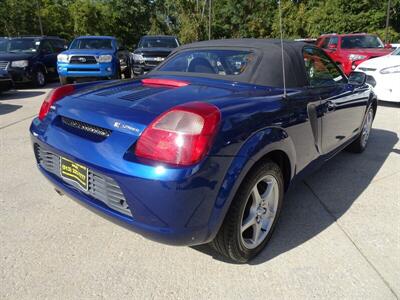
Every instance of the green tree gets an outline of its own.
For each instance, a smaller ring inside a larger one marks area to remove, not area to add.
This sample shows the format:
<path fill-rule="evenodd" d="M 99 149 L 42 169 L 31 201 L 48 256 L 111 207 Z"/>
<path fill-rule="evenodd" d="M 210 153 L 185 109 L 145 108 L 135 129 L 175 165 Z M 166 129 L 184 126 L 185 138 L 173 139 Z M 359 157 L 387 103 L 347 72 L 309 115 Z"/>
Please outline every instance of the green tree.
<path fill-rule="evenodd" d="M 185 43 L 200 40 L 208 39 L 208 26 L 209 0 L 0 0 L 0 36 L 11 36 L 40 34 L 38 15 L 40 14 L 45 34 L 61 36 L 69 40 L 78 35 L 114 35 L 128 46 L 133 46 L 143 34 L 175 34 Z M 386 19 L 387 0 L 281 0 L 284 32 L 285 38 L 316 37 L 323 33 L 335 32 L 339 33 L 356 32 L 378 33 L 384 39 Z M 212 38 L 269 37 L 280 37 L 279 14 L 276 0 L 212 0 L 212 19 L 211 28 Z M 391 41 L 400 41 L 400 0 L 391 0 L 389 37 Z M 40 13 L 37 8 L 37 2 L 40 7 Z"/>

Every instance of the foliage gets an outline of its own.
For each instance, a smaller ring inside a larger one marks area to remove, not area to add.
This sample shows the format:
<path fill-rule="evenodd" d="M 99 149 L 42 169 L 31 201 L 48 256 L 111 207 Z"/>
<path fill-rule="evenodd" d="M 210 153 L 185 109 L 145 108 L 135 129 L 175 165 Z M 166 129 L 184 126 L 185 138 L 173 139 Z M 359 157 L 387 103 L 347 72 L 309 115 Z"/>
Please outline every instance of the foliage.
<path fill-rule="evenodd" d="M 78 35 L 114 35 L 131 48 L 143 34 L 170 34 L 177 35 L 183 43 L 199 40 L 208 39 L 208 29 L 209 0 L 0 0 L 0 36 L 11 36 L 40 34 L 39 19 L 40 14 L 44 33 L 48 35 L 57 35 L 70 40 Z M 318 37 L 321 33 L 364 32 L 376 33 L 385 38 L 387 0 L 281 0 L 284 32 L 285 38 Z M 276 0 L 212 0 L 211 38 L 268 37 L 280 37 L 278 4 Z M 400 40 L 400 0 L 391 0 L 389 39 L 395 43 Z"/>

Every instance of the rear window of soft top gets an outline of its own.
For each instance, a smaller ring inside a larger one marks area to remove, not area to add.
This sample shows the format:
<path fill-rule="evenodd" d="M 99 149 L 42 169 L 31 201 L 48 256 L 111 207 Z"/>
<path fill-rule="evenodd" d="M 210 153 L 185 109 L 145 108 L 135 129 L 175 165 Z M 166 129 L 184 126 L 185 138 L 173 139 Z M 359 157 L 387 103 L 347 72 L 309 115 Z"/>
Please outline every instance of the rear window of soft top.
<path fill-rule="evenodd" d="M 221 75 L 238 75 L 244 72 L 248 66 L 248 65 L 254 58 L 254 53 L 250 51 L 218 49 L 210 50 L 201 50 L 198 49 L 194 50 L 189 50 L 178 53 L 167 61 L 166 63 L 159 68 L 158 71 L 179 72 L 197 73 Z"/>

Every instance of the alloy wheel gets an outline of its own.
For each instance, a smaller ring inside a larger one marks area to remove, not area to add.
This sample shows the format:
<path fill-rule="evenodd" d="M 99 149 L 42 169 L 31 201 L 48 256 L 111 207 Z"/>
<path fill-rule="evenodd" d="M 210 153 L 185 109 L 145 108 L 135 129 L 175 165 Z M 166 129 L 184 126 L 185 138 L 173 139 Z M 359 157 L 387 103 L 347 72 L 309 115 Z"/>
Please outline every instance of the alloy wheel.
<path fill-rule="evenodd" d="M 368 111 L 364 125 L 362 131 L 362 138 L 361 142 L 363 147 L 365 147 L 367 143 L 370 133 L 372 125 L 373 119 L 373 111 L 371 107 Z"/>
<path fill-rule="evenodd" d="M 268 175 L 259 180 L 252 189 L 247 199 L 247 202 L 241 218 L 241 226 L 240 230 L 241 240 L 244 246 L 249 249 L 253 249 L 260 245 L 264 241 L 271 229 L 277 214 L 279 199 L 279 190 L 278 183 L 274 176 Z"/>
<path fill-rule="evenodd" d="M 37 75 L 37 81 L 40 86 L 43 86 L 45 83 L 45 77 L 43 73 L 44 72 L 38 71 L 36 77 Z"/>

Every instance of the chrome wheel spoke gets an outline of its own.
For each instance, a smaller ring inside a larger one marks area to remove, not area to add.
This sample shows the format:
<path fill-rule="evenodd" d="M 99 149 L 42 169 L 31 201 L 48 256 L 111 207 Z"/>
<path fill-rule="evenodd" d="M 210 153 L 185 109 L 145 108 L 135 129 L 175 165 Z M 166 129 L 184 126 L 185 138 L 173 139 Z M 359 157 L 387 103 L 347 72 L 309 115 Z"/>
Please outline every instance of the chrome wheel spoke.
<path fill-rule="evenodd" d="M 242 233 L 248 229 L 256 223 L 256 215 L 254 213 L 250 213 L 246 220 L 243 223 L 241 227 L 241 233 Z"/>
<path fill-rule="evenodd" d="M 253 231 L 253 238 L 252 240 L 255 245 L 257 245 L 259 241 L 261 234 L 262 236 L 262 231 L 261 222 L 257 222 L 254 224 Z"/>
<path fill-rule="evenodd" d="M 266 190 L 261 197 L 264 202 L 265 203 L 269 203 L 270 201 L 274 201 L 274 197 L 275 181 L 270 180 L 272 181 L 267 182 L 268 185 Z"/>
<path fill-rule="evenodd" d="M 272 206 L 269 206 L 267 209 L 266 214 L 266 218 L 270 219 L 275 217 L 276 212 L 276 208 Z"/>
<path fill-rule="evenodd" d="M 252 190 L 252 195 L 254 200 L 257 205 L 261 203 L 262 199 L 257 187 L 257 185 L 255 185 Z"/>

